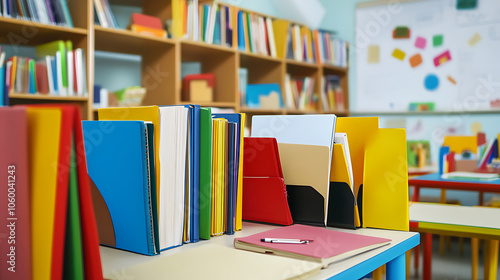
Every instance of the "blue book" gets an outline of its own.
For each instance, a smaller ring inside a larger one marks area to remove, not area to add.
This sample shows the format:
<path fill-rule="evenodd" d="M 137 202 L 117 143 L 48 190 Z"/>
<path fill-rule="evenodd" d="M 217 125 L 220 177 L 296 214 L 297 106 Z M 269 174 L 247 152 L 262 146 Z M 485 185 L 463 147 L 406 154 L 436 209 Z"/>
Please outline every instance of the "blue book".
<path fill-rule="evenodd" d="M 230 47 L 233 45 L 233 28 L 235 27 L 232 27 L 230 12 L 229 7 L 225 6 L 227 7 L 223 7 L 226 11 L 226 45 Z"/>
<path fill-rule="evenodd" d="M 94 187 L 94 203 L 97 215 L 96 216 L 99 225 L 99 236 L 100 244 L 146 255 L 159 255 L 158 230 L 155 217 L 156 201 L 154 194 L 156 190 L 155 181 L 150 179 L 155 176 L 150 163 L 154 161 L 154 157 L 150 155 L 149 134 L 154 133 L 151 125 L 149 131 L 144 121 L 83 121 L 83 132 L 86 143 L 85 147 L 88 174 Z M 103 133 L 103 127 L 112 128 L 109 133 Z"/>
<path fill-rule="evenodd" d="M 239 11 L 238 14 L 237 26 L 238 30 L 238 46 L 239 50 L 244 51 L 246 51 L 246 46 L 244 30 L 244 18 L 243 20 L 244 13 L 243 11 Z"/>
<path fill-rule="evenodd" d="M 57 64 L 56 60 L 54 56 L 51 56 L 51 65 L 53 81 L 54 89 L 56 95 L 59 95 L 58 81 L 57 68 Z"/>
<path fill-rule="evenodd" d="M 444 172 L 444 168 L 445 156 L 450 153 L 450 147 L 448 146 L 443 146 L 445 147 L 440 147 L 439 154 L 439 158 L 438 160 L 439 164 L 438 169 L 439 167 L 439 173 L 441 176 Z"/>
<path fill-rule="evenodd" d="M 4 105 L 5 96 L 7 96 L 9 95 L 4 93 L 6 93 L 5 81 L 6 77 L 5 76 L 5 68 L 6 68 L 3 64 L 2 67 L 0 69 L 0 106 L 4 106 L 5 104 Z"/>
<path fill-rule="evenodd" d="M 221 45 L 221 20 L 220 11 L 218 8 L 216 12 L 215 22 L 213 44 Z"/>
<path fill-rule="evenodd" d="M 209 33 L 207 29 L 209 24 L 208 19 L 209 19 L 210 11 L 210 4 L 209 6 L 208 4 L 203 6 L 204 11 L 203 16 L 203 21 L 202 28 L 204 29 L 203 32 L 204 35 L 203 42 L 208 42 L 208 33 Z"/>

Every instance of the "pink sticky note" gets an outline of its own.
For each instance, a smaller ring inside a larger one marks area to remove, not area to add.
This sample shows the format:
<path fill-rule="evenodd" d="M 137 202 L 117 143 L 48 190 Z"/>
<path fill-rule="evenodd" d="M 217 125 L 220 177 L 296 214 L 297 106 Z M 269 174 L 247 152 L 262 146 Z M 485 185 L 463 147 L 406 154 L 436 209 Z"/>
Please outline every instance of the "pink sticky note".
<path fill-rule="evenodd" d="M 434 61 L 434 65 L 437 67 L 443 64 L 443 63 L 447 62 L 451 60 L 451 55 L 449 51 L 448 50 L 443 53 L 435 57 L 433 61 Z"/>
<path fill-rule="evenodd" d="M 425 38 L 423 37 L 418 36 L 416 39 L 415 43 L 415 47 L 419 48 L 420 49 L 425 49 L 426 43 L 427 42 Z"/>

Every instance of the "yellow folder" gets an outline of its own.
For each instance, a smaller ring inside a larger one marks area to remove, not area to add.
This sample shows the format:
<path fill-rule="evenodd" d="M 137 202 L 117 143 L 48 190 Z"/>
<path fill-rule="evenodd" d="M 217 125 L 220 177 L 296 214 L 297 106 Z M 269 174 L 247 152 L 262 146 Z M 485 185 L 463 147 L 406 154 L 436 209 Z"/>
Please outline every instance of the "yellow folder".
<path fill-rule="evenodd" d="M 226 144 L 227 119 L 218 118 L 214 120 L 214 151 L 213 155 L 214 159 L 213 166 L 213 177 L 214 179 L 212 195 L 213 193 L 213 203 L 212 216 L 213 218 L 212 225 L 213 223 L 212 236 L 222 235 L 224 232 L 224 227 L 225 223 L 224 218 L 224 214 L 226 210 L 224 206 L 225 199 L 226 169 L 226 152 L 225 154 Z"/>
<path fill-rule="evenodd" d="M 343 117 L 337 119 L 336 126 L 336 132 L 347 133 L 349 147 L 351 158 L 353 173 L 353 181 L 355 194 L 357 198 L 359 188 L 363 183 L 363 175 L 365 155 L 365 147 L 368 142 L 371 141 L 372 136 L 378 129 L 378 117 Z"/>
<path fill-rule="evenodd" d="M 159 155 L 160 131 L 159 106 L 143 106 L 141 107 L 130 107 L 108 108 L 104 108 L 98 109 L 98 116 L 99 120 L 129 120 L 148 121 L 152 122 L 154 126 L 155 158 L 155 162 L 156 182 L 157 186 L 160 186 L 160 166 Z M 160 187 L 157 187 L 157 202 L 159 206 L 160 191 Z M 106 133 L 107 130 L 113 129 L 104 127 L 102 133 Z"/>
<path fill-rule="evenodd" d="M 408 192 L 408 176 L 407 159 L 406 134 L 404 129 L 378 129 L 374 135 L 367 140 L 364 164 L 364 174 L 363 199 L 362 211 L 363 227 L 367 227 L 409 231 Z"/>
<path fill-rule="evenodd" d="M 472 152 L 473 153 L 477 153 L 477 137 L 475 136 L 445 136 L 443 146 L 449 146 L 450 148 L 450 152 L 453 152 L 457 154 L 461 154 L 464 150 L 468 150 Z"/>
<path fill-rule="evenodd" d="M 28 120 L 30 163 L 31 197 L 31 210 L 32 242 L 33 279 L 51 279 L 51 267 L 54 225 L 54 218 L 57 181 L 57 165 L 59 157 L 59 149 L 61 129 L 61 111 L 57 109 L 27 108 Z"/>
<path fill-rule="evenodd" d="M 242 229 L 242 205 L 243 183 L 243 166 L 244 144 L 244 131 L 246 120 L 246 114 L 241 112 L 241 118 L 240 141 L 240 153 L 239 164 L 238 177 L 237 198 L 236 213 L 235 230 L 238 231 Z"/>

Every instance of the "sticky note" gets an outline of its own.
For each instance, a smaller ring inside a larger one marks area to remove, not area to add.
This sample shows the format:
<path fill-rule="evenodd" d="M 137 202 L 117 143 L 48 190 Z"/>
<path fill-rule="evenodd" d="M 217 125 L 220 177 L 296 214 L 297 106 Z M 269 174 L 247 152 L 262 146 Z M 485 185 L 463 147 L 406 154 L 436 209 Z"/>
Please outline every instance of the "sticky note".
<path fill-rule="evenodd" d="M 439 55 L 434 58 L 434 65 L 437 67 L 441 65 L 446 62 L 451 60 L 451 55 L 449 51 L 450 50 L 448 50 L 443 53 Z"/>
<path fill-rule="evenodd" d="M 456 8 L 460 10 L 465 9 L 473 9 L 477 7 L 477 0 L 457 0 Z"/>
<path fill-rule="evenodd" d="M 410 38 L 410 29 L 406 26 L 398 26 L 394 29 L 393 34 L 393 38 L 396 39 L 406 39 Z"/>
<path fill-rule="evenodd" d="M 392 54 L 392 56 L 399 60 L 403 61 L 406 55 L 403 51 L 399 49 L 395 49 Z"/>
<path fill-rule="evenodd" d="M 419 48 L 420 49 L 425 49 L 427 41 L 424 37 L 418 36 L 416 39 L 415 43 L 415 47 Z"/>
<path fill-rule="evenodd" d="M 380 62 L 380 46 L 376 45 L 369 45 L 368 48 L 368 61 L 366 61 L 370 64 L 376 64 Z"/>
<path fill-rule="evenodd" d="M 422 63 L 422 58 L 420 54 L 417 54 L 410 57 L 409 61 L 412 68 L 414 68 L 418 66 Z"/>
<path fill-rule="evenodd" d="M 434 47 L 438 47 L 442 45 L 443 43 L 443 35 L 434 35 L 433 38 L 433 45 Z"/>
<path fill-rule="evenodd" d="M 449 76 L 447 78 L 451 83 L 456 85 L 457 83 L 455 79 L 453 77 Z"/>
<path fill-rule="evenodd" d="M 469 39 L 468 44 L 471 48 L 472 47 L 477 44 L 477 43 L 481 41 L 482 38 L 480 34 L 476 33 Z"/>
<path fill-rule="evenodd" d="M 424 82 L 424 86 L 428 91 L 432 91 L 438 88 L 439 84 L 439 78 L 434 74 L 429 74 L 425 77 Z"/>

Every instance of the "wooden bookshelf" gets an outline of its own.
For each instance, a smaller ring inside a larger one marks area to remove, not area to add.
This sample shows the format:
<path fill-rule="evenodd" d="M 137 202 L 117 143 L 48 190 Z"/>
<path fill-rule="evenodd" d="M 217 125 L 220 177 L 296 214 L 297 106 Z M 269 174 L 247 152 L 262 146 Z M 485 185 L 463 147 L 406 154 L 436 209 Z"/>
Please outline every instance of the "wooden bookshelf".
<path fill-rule="evenodd" d="M 73 48 L 81 48 L 85 50 L 86 60 L 88 97 L 67 97 L 32 94 L 10 94 L 10 100 L 13 104 L 59 102 L 76 102 L 82 106 L 84 119 L 92 119 L 97 116 L 93 107 L 93 94 L 95 59 L 94 50 L 140 56 L 141 85 L 148 90 L 142 105 L 169 105 L 194 103 L 187 100 L 182 100 L 181 62 L 201 62 L 202 73 L 214 73 L 216 78 L 213 102 L 205 102 L 200 106 L 230 108 L 252 115 L 265 114 L 291 114 L 332 113 L 343 116 L 349 115 L 348 69 L 331 65 L 297 61 L 239 50 L 237 46 L 222 46 L 184 39 L 171 39 L 148 36 L 121 29 L 105 28 L 94 24 L 94 0 L 67 1 L 75 28 L 43 24 L 19 19 L 0 17 L 0 44 L 13 44 L 8 35 L 13 33 L 25 37 L 26 41 L 21 41 L 21 45 L 32 46 L 56 40 L 69 40 L 73 42 Z M 248 68 L 248 84 L 275 83 L 280 85 L 285 106 L 286 104 L 285 79 L 286 73 L 293 77 L 307 76 L 315 79 L 314 92 L 320 96 L 317 108 L 313 111 L 282 109 L 269 110 L 263 109 L 259 110 L 242 107 L 239 94 L 239 68 Z M 344 94 L 345 111 L 332 110 L 323 111 L 320 94 L 321 86 L 321 78 L 325 75 L 336 75 L 341 77 L 341 84 Z M 172 17 L 172 0 L 161 1 L 149 0 L 110 0 L 110 5 L 136 6 L 145 14 L 157 17 L 164 23 Z M 275 19 L 277 18 L 222 3 L 218 3 L 223 6 L 235 7 L 240 10 Z M 208 3 L 211 1 L 200 1 L 200 4 Z M 301 24 L 290 21 L 291 24 Z M 106 88 L 106 84 L 100 85 Z"/>

